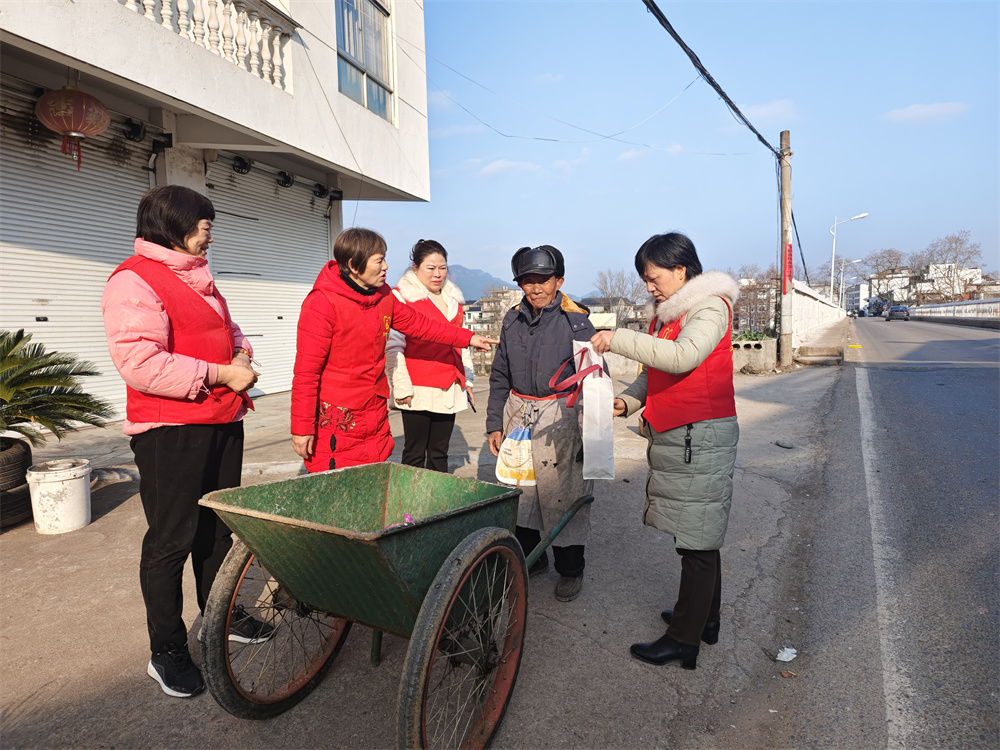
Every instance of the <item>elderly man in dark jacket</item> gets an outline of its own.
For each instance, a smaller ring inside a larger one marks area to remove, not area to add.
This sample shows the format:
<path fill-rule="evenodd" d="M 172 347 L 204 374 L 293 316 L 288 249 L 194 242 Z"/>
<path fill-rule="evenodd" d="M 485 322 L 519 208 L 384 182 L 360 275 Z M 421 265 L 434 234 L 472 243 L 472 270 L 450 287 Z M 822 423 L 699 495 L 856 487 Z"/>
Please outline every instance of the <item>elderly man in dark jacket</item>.
<path fill-rule="evenodd" d="M 596 332 L 588 317 L 589 311 L 559 292 L 564 280 L 564 261 L 561 252 L 550 245 L 519 249 L 512 259 L 513 277 L 525 294 L 519 305 L 508 312 L 503 321 L 499 344 L 492 364 L 486 424 L 491 452 L 497 456 L 504 436 L 517 424 L 530 424 L 532 459 L 537 485 L 525 487 L 520 499 L 516 536 L 527 553 L 553 528 L 576 498 L 592 493 L 593 481 L 582 479 L 582 439 L 577 411 L 567 406 L 567 393 L 557 393 L 548 382 L 573 353 L 573 340 L 587 342 Z M 589 506 L 583 507 L 557 537 L 562 546 L 553 546 L 555 569 L 561 575 L 554 594 L 561 602 L 575 600 L 581 589 L 585 564 L 584 550 L 589 534 Z M 531 576 L 548 570 L 547 552 L 530 568 Z M 560 381 L 575 373 L 572 361 L 560 374 Z"/>

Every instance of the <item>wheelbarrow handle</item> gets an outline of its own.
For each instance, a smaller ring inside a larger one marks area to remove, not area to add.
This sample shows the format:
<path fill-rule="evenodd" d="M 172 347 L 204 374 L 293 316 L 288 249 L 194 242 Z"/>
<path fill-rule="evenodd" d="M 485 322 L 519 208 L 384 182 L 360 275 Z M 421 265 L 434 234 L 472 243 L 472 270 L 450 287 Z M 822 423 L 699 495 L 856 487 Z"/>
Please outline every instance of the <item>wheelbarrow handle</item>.
<path fill-rule="evenodd" d="M 539 543 L 527 556 L 525 560 L 527 568 L 530 568 L 541 556 L 551 544 L 555 538 L 564 528 L 580 509 L 594 501 L 594 495 L 585 495 L 574 502 L 556 525 Z"/>

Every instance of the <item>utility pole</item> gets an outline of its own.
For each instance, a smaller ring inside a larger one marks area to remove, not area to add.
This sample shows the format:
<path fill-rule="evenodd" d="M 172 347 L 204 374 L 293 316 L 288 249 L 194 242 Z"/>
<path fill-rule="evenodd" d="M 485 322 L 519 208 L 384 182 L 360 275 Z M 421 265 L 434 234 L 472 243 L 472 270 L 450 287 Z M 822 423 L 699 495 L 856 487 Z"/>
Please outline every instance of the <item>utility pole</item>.
<path fill-rule="evenodd" d="M 781 270 L 781 294 L 778 351 L 778 362 L 781 367 L 788 367 L 792 364 L 793 328 L 792 302 L 794 281 L 793 274 L 791 198 L 790 137 L 789 131 L 782 131 L 780 135 L 780 182 L 781 186 L 780 205 L 781 227 L 781 246 L 778 265 Z"/>

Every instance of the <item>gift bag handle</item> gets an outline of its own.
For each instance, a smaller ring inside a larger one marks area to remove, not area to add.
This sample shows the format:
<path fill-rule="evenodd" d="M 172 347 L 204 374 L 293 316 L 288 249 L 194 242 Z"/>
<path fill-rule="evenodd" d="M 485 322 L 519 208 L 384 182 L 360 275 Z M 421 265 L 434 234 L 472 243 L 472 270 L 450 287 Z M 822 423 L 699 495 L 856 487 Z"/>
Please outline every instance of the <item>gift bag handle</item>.
<path fill-rule="evenodd" d="M 568 388 L 574 387 L 567 395 L 567 407 L 573 408 L 582 390 L 582 381 L 591 374 L 597 372 L 602 372 L 601 366 L 597 363 L 578 371 L 561 382 L 557 382 L 564 368 L 579 355 L 581 367 L 588 349 L 582 349 L 565 360 L 556 372 L 550 379 L 549 386 L 558 393 Z"/>

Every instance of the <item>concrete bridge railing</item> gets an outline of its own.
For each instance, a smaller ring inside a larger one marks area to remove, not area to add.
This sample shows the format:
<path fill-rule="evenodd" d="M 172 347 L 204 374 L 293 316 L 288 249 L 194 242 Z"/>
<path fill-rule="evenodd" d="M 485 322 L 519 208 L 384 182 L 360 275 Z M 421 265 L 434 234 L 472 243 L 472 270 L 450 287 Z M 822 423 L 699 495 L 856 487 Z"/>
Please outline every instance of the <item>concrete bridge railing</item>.
<path fill-rule="evenodd" d="M 810 333 L 819 328 L 846 317 L 846 312 L 842 309 L 801 281 L 795 280 L 792 298 L 793 333 L 792 348 L 797 348 L 809 337 Z"/>

